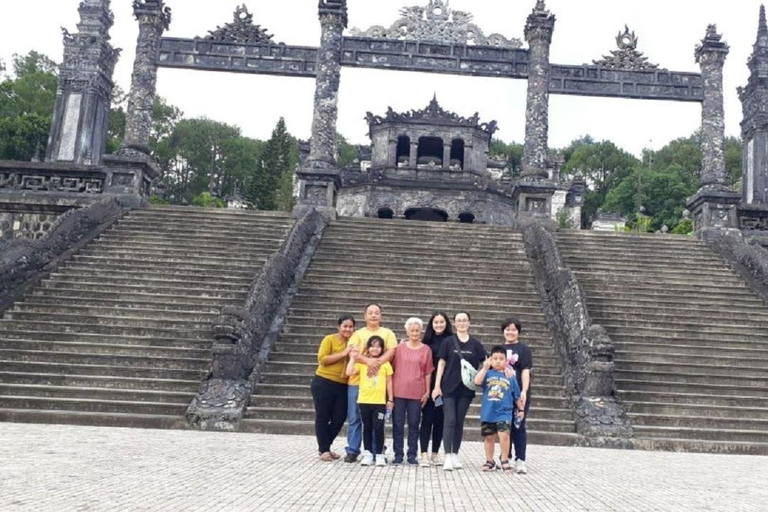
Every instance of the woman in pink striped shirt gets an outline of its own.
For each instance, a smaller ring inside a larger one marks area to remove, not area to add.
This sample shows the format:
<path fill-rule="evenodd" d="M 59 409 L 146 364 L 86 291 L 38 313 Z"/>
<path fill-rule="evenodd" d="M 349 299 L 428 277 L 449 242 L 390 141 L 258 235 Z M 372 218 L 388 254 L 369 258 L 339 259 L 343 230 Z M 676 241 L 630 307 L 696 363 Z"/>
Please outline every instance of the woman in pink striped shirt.
<path fill-rule="evenodd" d="M 393 361 L 394 368 L 393 383 L 394 390 L 393 437 L 395 457 L 394 464 L 402 464 L 403 460 L 404 436 L 404 429 L 407 416 L 408 430 L 408 445 L 407 460 L 410 465 L 418 465 L 417 454 L 421 410 L 429 398 L 431 374 L 433 370 L 433 365 L 431 349 L 421 341 L 423 327 L 423 323 L 421 319 L 413 317 L 408 319 L 405 324 L 405 328 L 408 338 L 397 347 Z"/>

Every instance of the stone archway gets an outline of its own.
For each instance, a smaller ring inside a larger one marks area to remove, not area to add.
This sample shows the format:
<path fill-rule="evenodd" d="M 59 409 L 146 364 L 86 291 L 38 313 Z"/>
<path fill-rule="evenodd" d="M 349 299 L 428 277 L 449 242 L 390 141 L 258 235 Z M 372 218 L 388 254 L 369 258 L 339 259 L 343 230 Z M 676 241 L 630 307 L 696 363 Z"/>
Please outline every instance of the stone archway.
<path fill-rule="evenodd" d="M 448 218 L 448 214 L 442 210 L 431 208 L 409 208 L 405 213 L 405 218 L 408 220 L 412 220 L 434 222 L 447 222 Z"/>

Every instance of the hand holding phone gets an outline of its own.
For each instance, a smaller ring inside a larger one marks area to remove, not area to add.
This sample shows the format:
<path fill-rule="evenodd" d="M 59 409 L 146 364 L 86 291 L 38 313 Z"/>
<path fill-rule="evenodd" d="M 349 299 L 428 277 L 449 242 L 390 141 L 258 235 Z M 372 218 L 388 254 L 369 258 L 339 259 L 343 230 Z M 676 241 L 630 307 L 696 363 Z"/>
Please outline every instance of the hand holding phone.
<path fill-rule="evenodd" d="M 435 407 L 439 407 L 443 406 L 444 402 L 443 397 L 444 396 L 440 395 L 434 400 L 435 406 Z"/>

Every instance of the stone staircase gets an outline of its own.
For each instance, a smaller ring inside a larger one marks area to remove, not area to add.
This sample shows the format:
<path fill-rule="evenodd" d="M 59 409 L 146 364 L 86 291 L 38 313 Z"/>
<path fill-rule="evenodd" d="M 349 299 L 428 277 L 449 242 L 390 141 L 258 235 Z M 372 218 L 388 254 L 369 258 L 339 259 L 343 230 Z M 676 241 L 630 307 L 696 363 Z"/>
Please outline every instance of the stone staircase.
<path fill-rule="evenodd" d="M 184 412 L 210 367 L 212 338 L 210 324 L 223 306 L 243 304 L 252 279 L 268 256 L 278 249 L 293 221 L 287 214 L 174 207 L 157 207 L 133 211 L 79 252 L 0 319 L 0 421 L 11 421 L 147 427 L 184 427 Z"/>
<path fill-rule="evenodd" d="M 768 307 L 720 257 L 699 241 L 681 236 L 611 234 L 560 231 L 557 237 L 562 256 L 584 287 L 592 320 L 604 326 L 616 344 L 616 385 L 632 421 L 638 447 L 680 450 L 768 454 Z"/>
<path fill-rule="evenodd" d="M 520 235 L 507 228 L 473 225 L 427 223 L 413 221 L 365 219 L 338 219 L 329 227 L 290 309 L 288 317 L 253 397 L 246 418 L 239 425 L 240 430 L 271 433 L 313 434 L 314 413 L 309 384 L 317 365 L 317 349 L 323 336 L 336 331 L 336 319 L 342 314 L 353 314 L 360 325 L 364 325 L 362 312 L 366 304 L 376 301 L 383 306 L 383 325 L 392 329 L 400 339 L 405 337 L 403 325 L 408 316 L 417 316 L 426 321 L 434 310 L 445 310 L 451 317 L 458 309 L 467 310 L 473 315 L 471 333 L 484 342 L 488 349 L 504 341 L 499 326 L 506 316 L 518 316 L 523 322 L 523 341 L 531 346 L 534 354 L 533 403 L 529 425 L 529 438 L 532 443 L 570 444 L 576 441 L 574 417 L 565 397 L 560 365 L 556 358 Z M 479 397 L 470 410 L 466 433 L 468 440 L 479 440 Z"/>

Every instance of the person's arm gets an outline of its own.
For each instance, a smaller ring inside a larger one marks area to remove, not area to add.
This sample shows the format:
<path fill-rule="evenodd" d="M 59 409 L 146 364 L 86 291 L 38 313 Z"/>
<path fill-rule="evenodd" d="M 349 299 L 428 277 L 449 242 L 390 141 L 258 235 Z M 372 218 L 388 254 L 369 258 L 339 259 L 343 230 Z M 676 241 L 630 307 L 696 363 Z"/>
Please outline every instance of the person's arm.
<path fill-rule="evenodd" d="M 332 340 L 329 338 L 325 338 L 322 343 L 318 355 L 319 364 L 325 366 L 330 366 L 348 357 L 348 356 L 352 348 L 349 344 L 343 351 L 335 353 L 336 354 L 331 353 L 332 347 Z"/>
<path fill-rule="evenodd" d="M 481 368 L 475 376 L 474 381 L 475 386 L 482 386 L 484 382 L 487 372 L 490 367 L 490 358 L 486 358 Z"/>
<path fill-rule="evenodd" d="M 388 375 L 387 376 L 386 386 L 388 399 L 387 402 L 387 406 L 392 405 L 394 405 L 394 396 L 393 389 L 392 374 Z"/>
<path fill-rule="evenodd" d="M 520 399 L 523 406 L 523 409 L 527 400 L 527 396 L 530 383 L 530 370 L 531 369 L 527 368 L 522 370 L 521 374 L 522 382 L 521 397 Z"/>
<path fill-rule="evenodd" d="M 431 373 L 431 372 L 425 374 L 425 389 L 426 390 L 421 400 L 421 405 L 422 409 L 425 406 L 429 399 L 430 395 Z"/>
<path fill-rule="evenodd" d="M 437 370 L 435 383 L 435 387 L 432 393 L 433 400 L 442 395 L 441 384 L 442 379 L 445 368 L 446 361 L 444 359 L 440 359 Z"/>
<path fill-rule="evenodd" d="M 347 376 L 353 376 L 358 374 L 360 372 L 355 368 L 356 360 L 356 356 L 355 358 L 352 354 L 346 368 L 346 372 Z M 351 353 L 355 354 L 355 350 Z"/>

